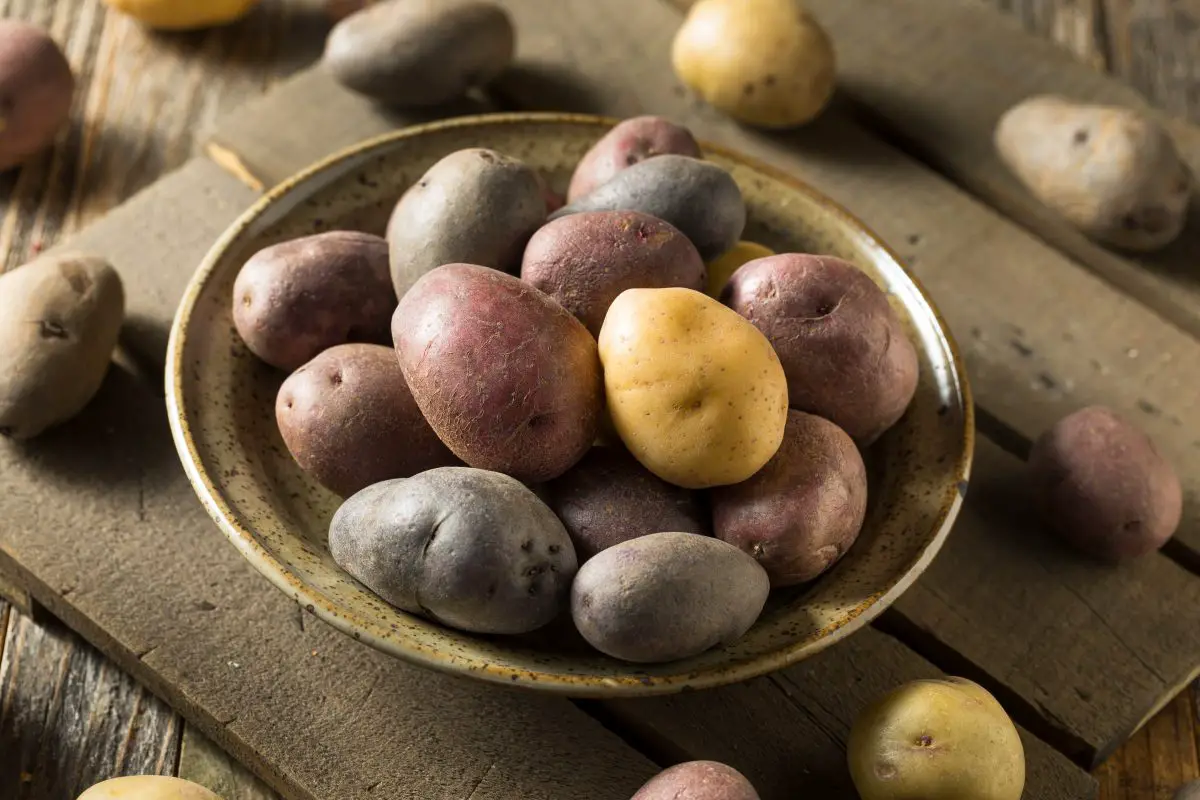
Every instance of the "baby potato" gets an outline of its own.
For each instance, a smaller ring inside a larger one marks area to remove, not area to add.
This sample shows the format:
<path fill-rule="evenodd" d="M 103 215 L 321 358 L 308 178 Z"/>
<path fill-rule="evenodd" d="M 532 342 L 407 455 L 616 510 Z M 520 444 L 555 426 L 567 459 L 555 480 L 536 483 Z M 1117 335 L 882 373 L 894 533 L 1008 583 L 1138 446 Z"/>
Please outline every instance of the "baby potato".
<path fill-rule="evenodd" d="M 790 410 L 781 448 L 765 467 L 745 482 L 713 489 L 711 497 L 715 536 L 736 546 L 755 558 L 767 571 L 773 588 L 788 586 L 812 580 L 827 570 L 847 552 L 859 535 L 865 517 L 868 485 L 864 462 L 851 437 L 835 425 L 817 416 Z"/>
<path fill-rule="evenodd" d="M 596 438 L 603 406 L 603 385 L 596 341 L 577 319 L 546 295 L 514 277 L 479 265 L 449 264 L 427 273 L 402 298 L 393 319 L 394 342 L 405 378 L 425 418 L 451 451 L 470 466 L 500 471 L 526 482 L 543 482 L 559 476 L 583 457 Z"/>
<path fill-rule="evenodd" d="M 767 339 L 746 320 L 700 292 L 679 288 L 625 290 L 611 305 L 598 339 L 608 408 L 615 430 L 635 458 L 658 477 L 684 488 L 699 489 L 745 481 L 765 465 L 780 448 L 787 419 L 787 384 L 780 362 Z"/>
<path fill-rule="evenodd" d="M 110 7 L 128 15 L 144 25 L 153 29 L 177 31 L 202 29 L 229 24 L 245 16 L 259 4 L 260 0 L 104 0 Z"/>
<path fill-rule="evenodd" d="M 761 800 L 750 782 L 737 770 L 727 765 L 713 761 L 691 761 L 675 765 L 661 772 L 640 788 L 631 800 Z"/>
<path fill-rule="evenodd" d="M 532 631 L 551 622 L 565 605 L 578 564 L 569 536 L 553 512 L 519 481 L 498 473 L 463 467 L 442 467 L 408 478 L 385 481 L 369 487 L 350 497 L 336 513 L 330 525 L 329 548 L 335 562 L 387 602 L 403 610 L 464 631 L 492 634 L 518 634 Z"/>
<path fill-rule="evenodd" d="M 685 156 L 667 154 L 641 161 L 616 173 L 614 177 L 588 194 L 572 201 L 550 216 L 552 220 L 586 211 L 637 211 L 667 221 L 691 240 L 704 260 L 711 260 L 731 248 L 742 234 L 746 220 L 745 204 L 740 189 L 728 172 L 714 164 Z"/>
<path fill-rule="evenodd" d="M 222 800 L 220 797 L 198 784 L 178 778 L 152 775 L 113 778 L 94 785 L 79 796 L 76 800 Z"/>
<path fill-rule="evenodd" d="M 124 317 L 124 292 L 118 273 L 102 258 L 73 253 L 44 257 L 0 276 L 0 435 L 20 440 L 29 439 L 77 415 L 97 393 L 108 370 Z"/>
<path fill-rule="evenodd" d="M 688 658 L 738 639 L 755 623 L 769 594 L 769 579 L 759 564 L 743 552 L 720 540 L 685 532 L 658 532 L 613 545 L 589 560 L 580 568 L 571 591 L 572 617 L 579 632 L 594 648 L 614 658 L 635 663 L 656 663 Z"/>
<path fill-rule="evenodd" d="M 1111 409 L 1092 405 L 1062 418 L 1037 439 L 1030 455 L 1029 466 L 1035 504 L 1049 528 L 1074 547 L 1097 558 L 1112 562 L 1136 558 L 1161 548 L 1176 530 L 1182 518 L 1182 493 L 1180 481 L 1171 464 L 1162 457 L 1146 435 Z"/>
<path fill-rule="evenodd" d="M 776 350 L 787 376 L 790 406 L 828 419 L 851 435 L 860 446 L 869 445 L 900 419 L 915 393 L 918 377 L 917 353 L 882 290 L 864 273 L 846 261 L 829 256 L 788 253 L 751 261 L 734 272 L 722 296 L 723 301 L 762 331 Z"/>
<path fill-rule="evenodd" d="M 961 678 L 948 678 L 919 680 L 900 686 L 864 709 L 854 722 L 847 745 L 850 773 L 862 800 L 924 800 L 969 798 L 973 800 L 1021 800 L 1025 779 L 1024 750 L 1017 730 L 997 700 L 979 685 Z"/>
<path fill-rule="evenodd" d="M 389 221 L 387 236 L 390 247 L 392 278 L 397 297 L 401 297 L 419 278 L 436 267 L 452 263 L 476 264 L 515 273 L 530 236 L 545 222 L 547 210 L 543 179 L 532 169 L 520 161 L 491 150 L 472 148 L 454 152 L 437 162 L 400 199 Z"/>
<path fill-rule="evenodd" d="M 69 64 L 60 48 L 46 32 L 36 26 L 13 19 L 2 19 L 0 23 L 0 96 L 5 99 L 0 111 L 0 170 L 5 170 L 22 163 L 52 145 L 57 135 L 69 119 L 75 88 L 75 80 Z"/>
<path fill-rule="evenodd" d="M 526 246 L 521 269 L 521 278 L 553 298 L 582 321 L 593 335 L 598 335 L 606 313 L 613 300 L 625 289 L 679 286 L 700 290 L 705 287 L 705 266 L 696 249 L 686 237 L 670 224 L 649 215 L 628 211 L 601 211 L 579 213 L 555 220 L 537 231 Z"/>
<path fill-rule="evenodd" d="M 734 247 L 708 264 L 707 269 L 707 287 L 706 292 L 710 297 L 719 298 L 733 273 L 744 264 L 757 259 L 775 255 L 774 251 L 762 245 L 752 242 L 743 240 L 738 242 Z"/>
<path fill-rule="evenodd" d="M 643 535 L 665 531 L 678 531 L 706 535 L 710 526 L 698 495 L 663 481 L 648 471 L 621 446 L 609 447 L 593 447 L 581 461 L 545 487 L 548 504 L 565 525 L 581 563 L 609 547 Z"/>
<path fill-rule="evenodd" d="M 1194 179 L 1166 129 L 1133 109 L 1072 102 L 1057 96 L 1036 96 L 1016 105 L 1002 116 L 994 132 L 995 145 L 1004 163 L 1040 202 L 1097 241 L 1132 251 L 1154 251 L 1175 240 L 1184 227 Z"/>
<path fill-rule="evenodd" d="M 790 128 L 809 122 L 823 111 L 835 90 L 836 56 L 831 39 L 815 19 L 797 0 L 702 0 L 693 6 L 673 42 L 672 61 L 676 76 L 706 102 L 744 124 L 766 128 Z"/>
<path fill-rule="evenodd" d="M 426 422 L 410 392 L 392 347 L 369 344 L 346 344 L 329 348 L 287 378 L 278 392 L 275 409 L 278 428 L 289 451 L 301 468 L 325 487 L 345 498 L 372 484 L 388 479 L 408 477 L 430 469 L 459 463 Z"/>
<path fill-rule="evenodd" d="M 499 76 L 514 59 L 515 33 L 511 19 L 504 9 L 493 3 L 470 0 L 382 0 L 346 17 L 335 26 L 327 38 L 323 59 L 326 68 L 344 87 L 383 103 L 405 107 L 420 107 L 444 104 L 464 96 L 469 89 L 485 86 Z"/>
<path fill-rule="evenodd" d="M 379 236 L 351 231 L 332 231 L 284 242 L 261 249 L 244 264 L 235 281 L 232 298 L 233 320 L 240 337 L 258 358 L 275 367 L 290 371 L 298 368 L 326 349 L 346 342 L 389 343 L 390 317 L 397 303 L 389 277 L 387 243 Z"/>
<path fill-rule="evenodd" d="M 662 117 L 654 116 L 641 116 L 624 120 L 616 125 L 587 152 L 576 166 L 568 189 L 567 200 L 572 201 L 589 193 L 612 178 L 617 172 L 649 158 L 666 154 L 675 154 L 697 158 L 702 158 L 700 147 L 690 131 Z"/>

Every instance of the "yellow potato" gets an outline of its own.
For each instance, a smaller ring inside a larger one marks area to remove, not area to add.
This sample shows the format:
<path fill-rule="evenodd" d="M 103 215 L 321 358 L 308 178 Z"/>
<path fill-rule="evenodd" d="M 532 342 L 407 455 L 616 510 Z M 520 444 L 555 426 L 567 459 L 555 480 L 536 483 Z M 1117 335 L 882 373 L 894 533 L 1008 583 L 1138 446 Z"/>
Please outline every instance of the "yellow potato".
<path fill-rule="evenodd" d="M 707 264 L 707 294 L 715 298 L 719 297 L 730 277 L 739 267 L 748 262 L 756 259 L 775 255 L 774 251 L 754 242 L 742 240 L 724 254 Z"/>
<path fill-rule="evenodd" d="M 855 720 L 847 746 L 851 777 L 863 800 L 1020 800 L 1025 782 L 1025 760 L 1019 733 L 997 700 L 979 685 L 961 678 L 948 677 L 943 679 L 918 680 L 901 686 L 871 704 Z"/>
<path fill-rule="evenodd" d="M 706 102 L 743 123 L 764 128 L 787 128 L 802 125 L 820 115 L 834 92 L 837 62 L 832 41 L 816 20 L 795 0 L 702 0 L 693 6 L 673 42 L 672 63 L 678 78 Z"/>
<path fill-rule="evenodd" d="M 608 406 L 615 429 L 627 448 L 646 468 L 668 482 L 693 490 L 745 481 L 770 460 L 782 443 L 788 408 L 787 386 L 780 360 L 763 334 L 738 314 L 698 291 L 683 288 L 629 289 L 618 296 L 607 312 L 598 340 Z"/>
<path fill-rule="evenodd" d="M 200 785 L 176 778 L 159 776 L 130 776 L 111 779 L 88 788 L 77 800 L 222 800 L 220 797 Z"/>
<path fill-rule="evenodd" d="M 233 22 L 246 16 L 261 0 L 104 0 L 111 8 L 129 15 L 148 27 L 164 30 L 191 30 L 219 26 Z"/>

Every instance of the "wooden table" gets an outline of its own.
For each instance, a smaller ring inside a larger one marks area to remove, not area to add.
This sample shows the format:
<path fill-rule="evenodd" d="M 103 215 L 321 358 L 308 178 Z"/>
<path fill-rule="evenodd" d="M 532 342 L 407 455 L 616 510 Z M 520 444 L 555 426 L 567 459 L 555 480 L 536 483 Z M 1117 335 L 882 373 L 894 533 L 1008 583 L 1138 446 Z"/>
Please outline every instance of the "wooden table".
<path fill-rule="evenodd" d="M 268 0 L 248 21 L 224 30 L 184 36 L 153 37 L 119 16 L 107 13 L 98 0 L 0 0 L 0 14 L 34 21 L 50 29 L 65 48 L 80 77 L 75 125 L 52 154 L 0 179 L 4 215 L 0 235 L 6 268 L 17 266 L 189 159 L 220 114 L 263 92 L 316 57 L 328 25 L 318 0 Z M 51 617 L 34 619 L 0 600 L 0 756 L 0 797 L 18 800 L 70 800 L 85 787 L 112 775 L 144 773 L 179 774 L 214 787 L 229 800 L 275 796 L 165 705 Z M 1030 31 L 1061 44 L 1087 63 L 1123 77 L 1162 108 L 1200 122 L 1200 4 L 1191 0 L 986 0 L 1019 18 Z M 1096 769 L 1103 800 L 1165 800 L 1177 783 L 1200 776 L 1197 691 L 1184 692 Z M 1112 280 L 1140 298 L 1138 279 L 1101 260 L 1096 270 L 1113 269 Z M 913 236 L 906 257 L 916 261 L 918 240 Z M 931 164 L 953 175 L 953 169 L 931 156 Z M 1169 318 L 1173 305 L 1153 306 Z"/>

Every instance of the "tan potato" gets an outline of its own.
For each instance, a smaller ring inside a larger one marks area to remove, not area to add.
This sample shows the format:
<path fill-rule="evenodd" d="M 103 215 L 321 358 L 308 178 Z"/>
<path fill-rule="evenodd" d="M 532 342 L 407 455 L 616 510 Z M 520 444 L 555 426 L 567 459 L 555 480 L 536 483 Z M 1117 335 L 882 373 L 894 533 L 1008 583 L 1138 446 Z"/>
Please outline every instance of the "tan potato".
<path fill-rule="evenodd" d="M 725 253 L 707 264 L 707 287 L 706 292 L 710 297 L 719 298 L 733 273 L 744 264 L 757 259 L 775 255 L 774 251 L 762 245 L 753 242 L 742 240 Z"/>
<path fill-rule="evenodd" d="M 128 15 L 150 28 L 177 31 L 202 29 L 229 24 L 249 14 L 261 0 L 104 0 L 110 7 Z"/>
<path fill-rule="evenodd" d="M 904 685 L 881 697 L 862 711 L 853 724 L 847 747 L 851 777 L 863 800 L 1020 800 L 1025 782 L 1024 750 L 1017 730 L 999 703 L 983 688 L 965 679 L 949 677 L 942 679 L 918 680 Z"/>
<path fill-rule="evenodd" d="M 761 469 L 780 448 L 787 419 L 787 387 L 782 366 L 766 338 L 746 320 L 700 292 L 679 288 L 625 290 L 611 305 L 598 340 L 609 412 L 617 433 L 633 455 L 654 474 L 667 481 L 686 488 L 698 489 L 742 482 Z"/>
<path fill-rule="evenodd" d="M 675 765 L 661 772 L 640 788 L 631 800 L 760 800 L 759 795 L 746 777 L 730 766 L 715 761 L 691 761 Z"/>
<path fill-rule="evenodd" d="M 57 135 L 69 119 L 75 88 L 75 80 L 69 64 L 61 50 L 52 38 L 40 28 L 17 20 L 0 19 L 0 118 L 0 170 L 6 170 L 27 160 L 52 145 Z"/>
<path fill-rule="evenodd" d="M 46 257 L 0 276 L 0 435 L 26 440 L 77 415 L 97 393 L 107 372 L 117 342 L 124 315 L 124 293 L 119 276 L 105 260 L 75 253 Z"/>
<path fill-rule="evenodd" d="M 1056 96 L 1036 96 L 1016 105 L 1003 115 L 994 131 L 995 146 L 1008 167 L 1039 201 L 1095 240 L 1134 251 L 1156 251 L 1177 238 L 1184 226 L 1195 179 L 1166 130 L 1140 113 L 1126 108 L 1075 103 Z"/>
<path fill-rule="evenodd" d="M 701 149 L 690 131 L 664 118 L 655 116 L 641 116 L 624 120 L 616 125 L 585 154 L 574 170 L 567 194 L 567 201 L 571 202 L 589 193 L 612 178 L 616 173 L 646 159 L 665 154 L 673 154 L 702 158 Z"/>
<path fill-rule="evenodd" d="M 160 776 L 127 776 L 110 779 L 95 785 L 83 792 L 76 800 L 223 800 L 217 795 L 195 783 L 172 777 Z"/>
<path fill-rule="evenodd" d="M 836 56 L 832 41 L 814 17 L 796 0 L 702 0 L 693 5 L 673 42 L 672 63 L 678 78 L 706 102 L 740 122 L 764 128 L 787 128 L 802 125 L 817 117 L 827 105 L 835 88 Z"/>

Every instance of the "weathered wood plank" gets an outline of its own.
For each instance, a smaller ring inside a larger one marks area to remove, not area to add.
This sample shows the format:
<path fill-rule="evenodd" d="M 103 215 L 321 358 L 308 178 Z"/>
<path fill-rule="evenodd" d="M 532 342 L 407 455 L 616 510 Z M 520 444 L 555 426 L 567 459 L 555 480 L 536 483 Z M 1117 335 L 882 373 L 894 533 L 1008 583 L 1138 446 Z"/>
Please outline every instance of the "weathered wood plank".
<path fill-rule="evenodd" d="M 33 616 L 35 604 L 27 590 L 21 586 L 10 576 L 0 570 L 0 604 L 13 606 L 28 616 Z"/>
<path fill-rule="evenodd" d="M 1169 800 L 1178 786 L 1200 776 L 1200 762 L 1197 757 L 1197 723 L 1194 691 L 1182 695 L 1103 764 L 1095 773 L 1101 787 L 1100 797 L 1104 800 Z"/>
<path fill-rule="evenodd" d="M 1026 0 L 1022 3 L 1011 0 L 981 0 L 986 3 L 1017 18 L 1027 32 L 1055 42 L 1075 55 L 1077 59 L 1096 69 L 1103 70 L 1108 68 L 1109 37 L 1107 20 L 1102 0 Z"/>
<path fill-rule="evenodd" d="M 1145 94 L 1158 106 L 1195 122 L 1200 122 L 1200 6 L 1189 0 L 1102 0 L 1107 17 L 1113 70 Z"/>
<path fill-rule="evenodd" d="M 178 777 L 195 782 L 211 790 L 225 800 L 277 800 L 279 796 L 255 777 L 244 767 L 219 748 L 208 738 L 191 725 L 185 725 L 180 752 Z"/>

